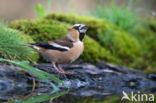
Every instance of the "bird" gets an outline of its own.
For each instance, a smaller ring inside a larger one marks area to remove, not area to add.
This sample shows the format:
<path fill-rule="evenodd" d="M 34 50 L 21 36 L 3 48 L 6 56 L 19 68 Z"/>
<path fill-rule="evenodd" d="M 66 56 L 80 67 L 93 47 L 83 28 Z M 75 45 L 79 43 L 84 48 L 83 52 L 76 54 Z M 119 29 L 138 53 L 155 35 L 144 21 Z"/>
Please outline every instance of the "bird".
<path fill-rule="evenodd" d="M 68 32 L 67 33 L 63 38 L 56 40 L 52 40 L 44 42 L 36 43 L 29 43 L 28 46 L 33 48 L 39 52 L 45 59 L 51 62 L 53 67 L 58 73 L 65 74 L 72 74 L 75 72 L 67 72 L 63 70 L 60 66 L 60 64 L 68 64 L 73 62 L 83 53 L 84 49 L 84 45 L 83 41 L 86 34 L 86 32 L 88 28 L 88 26 L 84 24 L 76 24 L 68 28 Z"/>

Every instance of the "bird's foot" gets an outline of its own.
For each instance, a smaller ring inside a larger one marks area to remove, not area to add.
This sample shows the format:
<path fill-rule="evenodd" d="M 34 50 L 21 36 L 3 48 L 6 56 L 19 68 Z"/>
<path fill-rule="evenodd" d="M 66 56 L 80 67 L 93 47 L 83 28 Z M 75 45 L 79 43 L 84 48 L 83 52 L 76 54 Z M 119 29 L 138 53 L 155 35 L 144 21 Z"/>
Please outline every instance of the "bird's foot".
<path fill-rule="evenodd" d="M 52 63 L 52 64 L 55 70 L 61 74 L 75 74 L 75 72 L 67 72 L 62 69 L 59 65 L 53 62 Z"/>
<path fill-rule="evenodd" d="M 61 74 L 77 74 L 74 72 L 69 72 L 61 71 L 57 71 Z"/>

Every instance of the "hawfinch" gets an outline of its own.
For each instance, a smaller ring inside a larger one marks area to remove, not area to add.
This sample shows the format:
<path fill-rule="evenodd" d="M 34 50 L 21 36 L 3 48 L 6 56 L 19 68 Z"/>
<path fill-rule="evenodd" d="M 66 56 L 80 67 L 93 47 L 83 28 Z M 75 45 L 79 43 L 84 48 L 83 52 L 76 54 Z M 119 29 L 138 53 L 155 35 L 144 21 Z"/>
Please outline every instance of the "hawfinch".
<path fill-rule="evenodd" d="M 53 40 L 45 42 L 37 43 L 33 43 L 29 44 L 29 46 L 35 49 L 40 53 L 41 53 L 44 58 L 51 62 L 53 66 L 56 71 L 62 74 L 69 74 L 72 72 L 66 72 L 62 69 L 61 68 L 58 64 L 63 64 L 70 63 L 76 60 L 82 53 L 84 49 L 84 47 L 83 40 L 86 34 L 86 32 L 88 28 L 89 27 L 83 24 L 74 24 L 70 29 L 69 27 L 68 32 L 66 36 L 62 38 L 57 40 Z"/>

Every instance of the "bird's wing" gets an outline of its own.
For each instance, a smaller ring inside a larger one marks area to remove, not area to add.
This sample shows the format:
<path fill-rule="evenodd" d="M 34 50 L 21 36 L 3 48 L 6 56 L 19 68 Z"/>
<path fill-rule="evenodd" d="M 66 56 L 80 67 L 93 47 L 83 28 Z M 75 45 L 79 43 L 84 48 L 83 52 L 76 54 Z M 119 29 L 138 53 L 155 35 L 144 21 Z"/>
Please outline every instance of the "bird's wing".
<path fill-rule="evenodd" d="M 49 49 L 61 51 L 66 51 L 70 50 L 73 46 L 73 44 L 71 42 L 62 40 L 55 40 L 51 41 L 45 42 L 30 44 L 33 45 L 47 49 Z"/>

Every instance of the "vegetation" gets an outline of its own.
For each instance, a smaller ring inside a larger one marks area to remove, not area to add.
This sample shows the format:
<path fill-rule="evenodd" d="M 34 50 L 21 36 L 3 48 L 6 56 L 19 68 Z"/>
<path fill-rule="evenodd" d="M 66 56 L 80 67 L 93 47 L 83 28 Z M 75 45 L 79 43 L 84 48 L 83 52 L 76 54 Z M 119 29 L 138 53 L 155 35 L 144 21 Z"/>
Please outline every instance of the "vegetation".
<path fill-rule="evenodd" d="M 49 83 L 53 88 L 54 89 L 50 91 L 53 93 L 55 93 L 57 94 L 44 94 L 33 97 L 23 99 L 17 100 L 13 100 L 12 102 L 12 100 L 8 103 L 14 103 L 16 101 L 16 102 L 25 103 L 30 103 L 31 100 L 31 103 L 35 103 L 39 101 L 39 102 L 48 100 L 54 98 L 58 97 L 68 92 L 66 91 L 58 92 L 60 89 L 51 82 L 52 80 L 58 83 L 62 83 L 63 85 L 63 81 L 62 81 L 54 76 L 48 73 L 33 67 L 29 66 L 29 62 L 25 61 L 14 61 L 6 59 L 0 58 L 0 62 L 7 62 L 17 66 L 20 67 L 25 70 L 30 71 L 37 77 L 41 80 L 42 80 Z M 56 93 L 57 91 L 58 93 Z"/>
<path fill-rule="evenodd" d="M 132 38 L 134 39 L 136 45 L 135 46 L 139 48 L 135 49 L 132 46 L 132 48 L 129 52 L 131 56 L 135 57 L 136 58 L 132 58 L 128 56 L 127 58 L 131 58 L 130 60 L 126 59 L 130 62 L 132 60 L 135 62 L 131 62 L 130 66 L 132 67 L 145 69 L 147 71 L 153 71 L 153 68 L 156 68 L 156 63 L 153 62 L 156 60 L 156 59 L 154 51 L 156 50 L 154 45 L 156 44 L 156 40 L 154 38 L 156 37 L 155 35 L 156 27 L 156 23 L 154 18 L 150 18 L 150 20 L 146 18 L 139 17 L 138 12 L 135 11 L 137 10 L 133 8 L 135 2 L 138 2 L 135 0 L 128 0 L 128 6 L 124 4 L 119 6 L 117 5 L 115 0 L 111 0 L 111 1 L 107 6 L 105 5 L 99 5 L 91 11 L 91 16 L 93 16 L 102 19 L 106 19 L 112 23 L 116 25 L 120 28 L 126 32 L 126 33 L 127 38 Z M 108 37 L 109 38 L 113 37 L 112 36 L 110 32 L 115 31 L 111 29 L 111 30 L 102 35 L 97 35 L 102 38 L 104 39 L 102 40 L 101 38 L 101 41 L 105 44 L 110 46 L 112 42 L 110 42 L 110 39 L 108 39 L 107 42 L 104 38 L 104 34 L 107 40 Z M 134 56 L 131 50 L 137 50 L 140 52 L 136 53 L 136 57 L 135 54 Z M 121 54 L 126 54 L 123 52 L 121 52 Z M 127 35 L 132 35 L 129 37 Z M 128 47 L 128 45 L 124 45 L 127 47 Z M 118 44 L 117 44 L 118 46 L 120 45 Z M 124 39 L 123 42 L 125 41 Z M 116 54 L 116 49 L 115 52 Z M 112 48 L 114 48 L 113 46 Z M 149 65 L 150 63 L 150 67 Z M 139 56 L 138 54 L 139 53 Z"/>
<path fill-rule="evenodd" d="M 118 48 L 122 48 L 121 53 L 118 54 L 122 54 L 123 51 L 125 55 L 130 55 L 129 50 L 125 49 L 125 51 L 123 47 L 116 47 L 116 49 L 115 50 L 111 50 L 113 47 L 110 49 L 105 49 L 106 47 L 103 42 L 103 38 L 105 38 L 105 35 L 102 34 L 106 32 L 104 31 L 109 31 L 111 27 L 115 31 L 113 35 L 119 34 L 120 32 L 124 34 L 121 36 L 126 36 L 126 34 L 120 30 L 115 26 L 105 20 L 102 20 L 94 18 L 83 16 L 79 17 L 81 16 L 66 14 L 51 14 L 47 16 L 46 15 L 45 19 L 40 20 L 24 21 L 15 22 L 10 25 L 10 27 L 20 30 L 27 34 L 32 35 L 33 39 L 37 42 L 45 41 L 59 38 L 65 35 L 67 31 L 68 25 L 71 25 L 75 23 L 82 23 L 86 24 L 90 26 L 90 28 L 87 33 L 90 36 L 95 39 L 99 41 L 103 46 L 104 47 L 101 46 L 96 42 L 92 39 L 85 40 L 85 44 L 86 48 L 82 56 L 82 59 L 86 61 L 93 62 L 102 61 L 100 60 L 105 60 L 112 63 L 118 63 L 122 60 L 121 59 L 115 58 L 114 55 L 115 55 L 119 52 L 113 54 L 113 53 L 111 52 L 116 52 Z M 136 43 L 135 39 L 131 39 L 127 34 L 127 39 L 129 38 L 131 42 L 130 41 L 129 45 L 132 45 L 128 47 L 136 48 L 137 53 L 133 55 L 138 55 L 138 48 L 135 43 Z M 91 48 L 92 45 L 95 45 L 94 48 Z M 124 40 L 122 41 L 127 41 L 128 43 L 128 40 Z M 126 59 L 128 58 L 125 56 L 125 60 Z M 104 37 L 102 37 L 98 36 L 100 35 Z M 122 43 L 121 41 L 121 44 L 124 44 L 124 42 Z M 118 32 L 115 32 L 117 31 L 118 29 Z M 123 37 L 119 38 L 122 39 L 122 38 Z"/>
<path fill-rule="evenodd" d="M 132 35 L 126 32 L 120 28 L 106 20 L 107 19 L 99 19 L 91 17 L 85 16 L 81 16 L 70 14 L 54 13 L 48 15 L 42 19 L 38 20 L 28 20 L 12 22 L 10 25 L 11 28 L 17 29 L 25 33 L 26 34 L 31 35 L 33 39 L 37 42 L 45 41 L 55 39 L 62 37 L 66 34 L 67 30 L 68 27 L 76 23 L 80 23 L 89 25 L 89 30 L 87 31 L 88 37 L 86 37 L 85 44 L 85 50 L 81 58 L 82 59 L 89 62 L 96 62 L 105 60 L 105 61 L 119 65 L 122 65 L 130 67 L 145 69 L 150 71 L 152 69 L 151 68 L 155 67 L 155 63 L 151 60 L 155 60 L 153 49 L 154 48 L 154 41 L 153 44 L 146 44 L 152 40 L 155 41 L 153 38 L 154 38 L 153 31 L 148 28 L 148 26 L 147 29 L 143 29 L 147 27 L 139 27 L 136 32 L 138 33 L 137 36 Z M 152 62 L 152 66 L 148 65 L 149 61 Z M 147 36 L 148 33 L 151 36 Z M 149 56 L 144 56 L 147 54 Z M 92 48 L 93 46 L 94 44 L 94 48 Z"/>
<path fill-rule="evenodd" d="M 35 6 L 36 12 L 38 17 L 41 18 L 45 16 L 46 12 L 42 5 L 38 4 Z"/>
<path fill-rule="evenodd" d="M 27 35 L 31 36 L 35 42 L 47 41 L 50 40 L 57 39 L 63 36 L 64 36 L 64 35 L 67 31 L 68 25 L 65 24 L 60 22 L 51 20 L 49 21 L 50 20 L 46 20 L 40 19 L 42 20 L 30 20 L 16 21 L 11 24 L 10 27 L 14 28 L 15 29 L 19 29 L 17 30 L 21 31 Z"/>
<path fill-rule="evenodd" d="M 134 0 L 129 0 L 128 2 L 128 6 L 124 4 L 123 5 L 121 4 L 120 6 L 116 5 L 116 1 L 115 0 L 111 0 L 111 2 L 106 6 L 107 5 L 102 5 L 102 3 L 95 8 L 91 11 L 91 15 L 98 18 L 110 20 L 109 21 L 112 23 L 116 25 L 127 32 L 134 34 L 135 32 L 141 24 L 141 19 L 139 19 L 139 18 L 136 12 L 135 13 L 135 9 L 134 11 L 131 6 L 133 6 Z"/>
<path fill-rule="evenodd" d="M 27 61 L 20 61 L 22 62 L 18 61 L 15 61 L 1 58 L 0 59 L 1 62 L 6 62 L 11 63 L 26 70 L 33 72 L 36 76 L 42 80 L 46 81 L 47 82 L 51 83 L 49 79 L 54 80 L 54 81 L 59 83 L 63 83 L 63 82 L 54 76 L 50 74 L 48 74 L 48 73 L 41 70 L 39 70 L 30 66 L 29 67 L 29 62 Z"/>
<path fill-rule="evenodd" d="M 140 19 L 131 7 L 132 2 L 129 2 L 128 6 L 122 5 L 119 7 L 115 4 L 115 0 L 112 0 L 112 3 L 106 7 L 102 5 L 97 6 L 91 13 L 92 17 L 75 15 L 75 14 L 52 13 L 45 16 L 48 12 L 52 0 L 47 0 L 48 8 L 44 8 L 42 5 L 38 4 L 35 7 L 36 12 L 39 19 L 33 20 L 25 20 L 15 21 L 9 24 L 10 29 L 0 25 L 0 38 L 4 38 L 0 40 L 0 62 L 8 62 L 20 67 L 24 69 L 32 72 L 40 79 L 49 83 L 53 86 L 54 91 L 58 91 L 60 89 L 50 82 L 53 81 L 60 83 L 64 83 L 54 76 L 43 71 L 37 69 L 30 66 L 28 62 L 22 61 L 25 60 L 31 61 L 33 62 L 38 60 L 38 54 L 33 50 L 25 45 L 26 43 L 39 42 L 51 40 L 60 38 L 64 36 L 67 32 L 67 28 L 74 24 L 80 23 L 82 24 L 86 24 L 89 26 L 89 30 L 87 31 L 88 37 L 87 35 L 84 41 L 85 45 L 85 49 L 80 59 L 89 62 L 93 63 L 103 61 L 107 61 L 107 62 L 119 65 L 142 69 L 149 72 L 156 73 L 156 70 L 153 69 L 156 68 L 156 54 L 155 56 L 156 48 L 156 34 L 155 36 L 156 30 L 156 20 L 154 19 L 146 20 L 148 19 Z M 53 98 L 58 97 L 66 92 L 62 92 L 57 94 L 51 95 L 41 95 L 24 99 L 22 100 L 18 100 L 15 102 L 21 102 L 25 103 L 34 102 L 41 102 Z M 120 97 L 109 97 L 104 100 L 106 101 L 100 101 L 93 99 L 88 99 L 84 100 L 84 99 L 77 101 L 77 103 L 87 103 L 93 101 L 90 103 L 95 103 L 120 102 Z M 12 60 L 19 60 L 22 62 L 16 61 Z M 133 1 L 135 0 L 128 0 Z"/>
<path fill-rule="evenodd" d="M 44 19 L 40 20 L 31 20 L 17 21 L 10 24 L 10 27 L 17 29 L 28 35 L 32 36 L 32 37 L 36 42 L 40 42 L 45 41 L 57 39 L 64 36 L 67 32 L 67 30 L 70 25 L 65 23 L 53 20 L 49 20 Z M 99 61 L 103 60 L 107 60 L 111 62 L 113 61 L 113 57 L 110 55 L 109 51 L 106 50 L 95 41 L 92 39 L 88 37 L 86 37 L 85 44 L 86 48 L 82 56 L 83 60 L 91 62 Z M 94 46 L 94 48 L 91 48 L 91 46 Z"/>
<path fill-rule="evenodd" d="M 29 65 L 29 61 L 33 62 L 38 60 L 38 55 L 34 50 L 29 47 L 26 46 L 26 43 L 30 43 L 34 42 L 29 35 L 24 35 L 23 33 L 16 30 L 12 29 L 2 26 L 0 26 L 0 38 L 3 38 L 0 41 L 0 62 L 7 62 L 15 65 L 19 67 L 20 67 L 25 70 L 30 71 L 37 77 L 42 80 L 51 84 L 53 88 L 52 92 L 53 91 L 56 92 L 60 89 L 57 87 L 52 83 L 51 82 L 52 80 L 59 83 L 64 83 L 61 80 L 50 74 L 41 70 L 39 70 L 30 66 Z M 14 61 L 16 60 L 21 60 L 19 61 Z M 26 60 L 28 61 L 23 61 Z M 7 59 L 4 59 L 5 58 Z M 13 60 L 10 60 L 11 59 Z"/>
<path fill-rule="evenodd" d="M 94 63 L 94 62 L 98 62 L 103 61 L 103 60 L 108 61 L 112 63 L 116 63 L 118 62 L 118 58 L 113 57 L 108 50 L 107 50 L 100 45 L 97 43 L 99 42 L 97 42 L 91 38 L 90 37 L 86 37 L 84 41 L 85 45 L 85 49 L 81 57 L 82 57 L 83 60 Z"/>
<path fill-rule="evenodd" d="M 45 19 L 51 20 L 55 20 L 71 24 L 79 23 L 83 23 L 89 25 L 90 28 L 89 29 L 87 33 L 90 36 L 96 40 L 101 44 L 101 46 L 111 53 L 115 59 L 116 60 L 114 63 L 119 65 L 123 65 L 133 67 L 138 67 L 136 66 L 141 64 L 139 63 L 141 58 L 139 57 L 143 56 L 143 55 L 145 51 L 142 44 L 138 43 L 140 42 L 136 37 L 125 32 L 121 29 L 115 25 L 111 23 L 105 19 L 99 19 L 91 17 L 74 15 L 72 14 L 66 14 L 54 13 L 46 16 Z M 134 63 L 136 64 L 131 64 Z"/>
<path fill-rule="evenodd" d="M 51 7 L 52 0 L 46 0 L 47 6 L 47 8 L 43 7 L 44 6 L 40 4 L 36 4 L 35 6 L 35 10 L 38 18 L 42 18 L 50 11 Z"/>
<path fill-rule="evenodd" d="M 30 36 L 27 36 L 22 33 L 17 31 L 17 30 L 10 29 L 2 26 L 0 26 L 0 38 L 4 38 L 0 40 L 0 57 L 2 57 L 10 59 L 26 60 L 32 61 L 36 61 L 38 58 L 37 52 L 36 54 L 31 48 L 30 48 L 24 45 L 29 42 L 34 42 L 31 38 Z"/>

